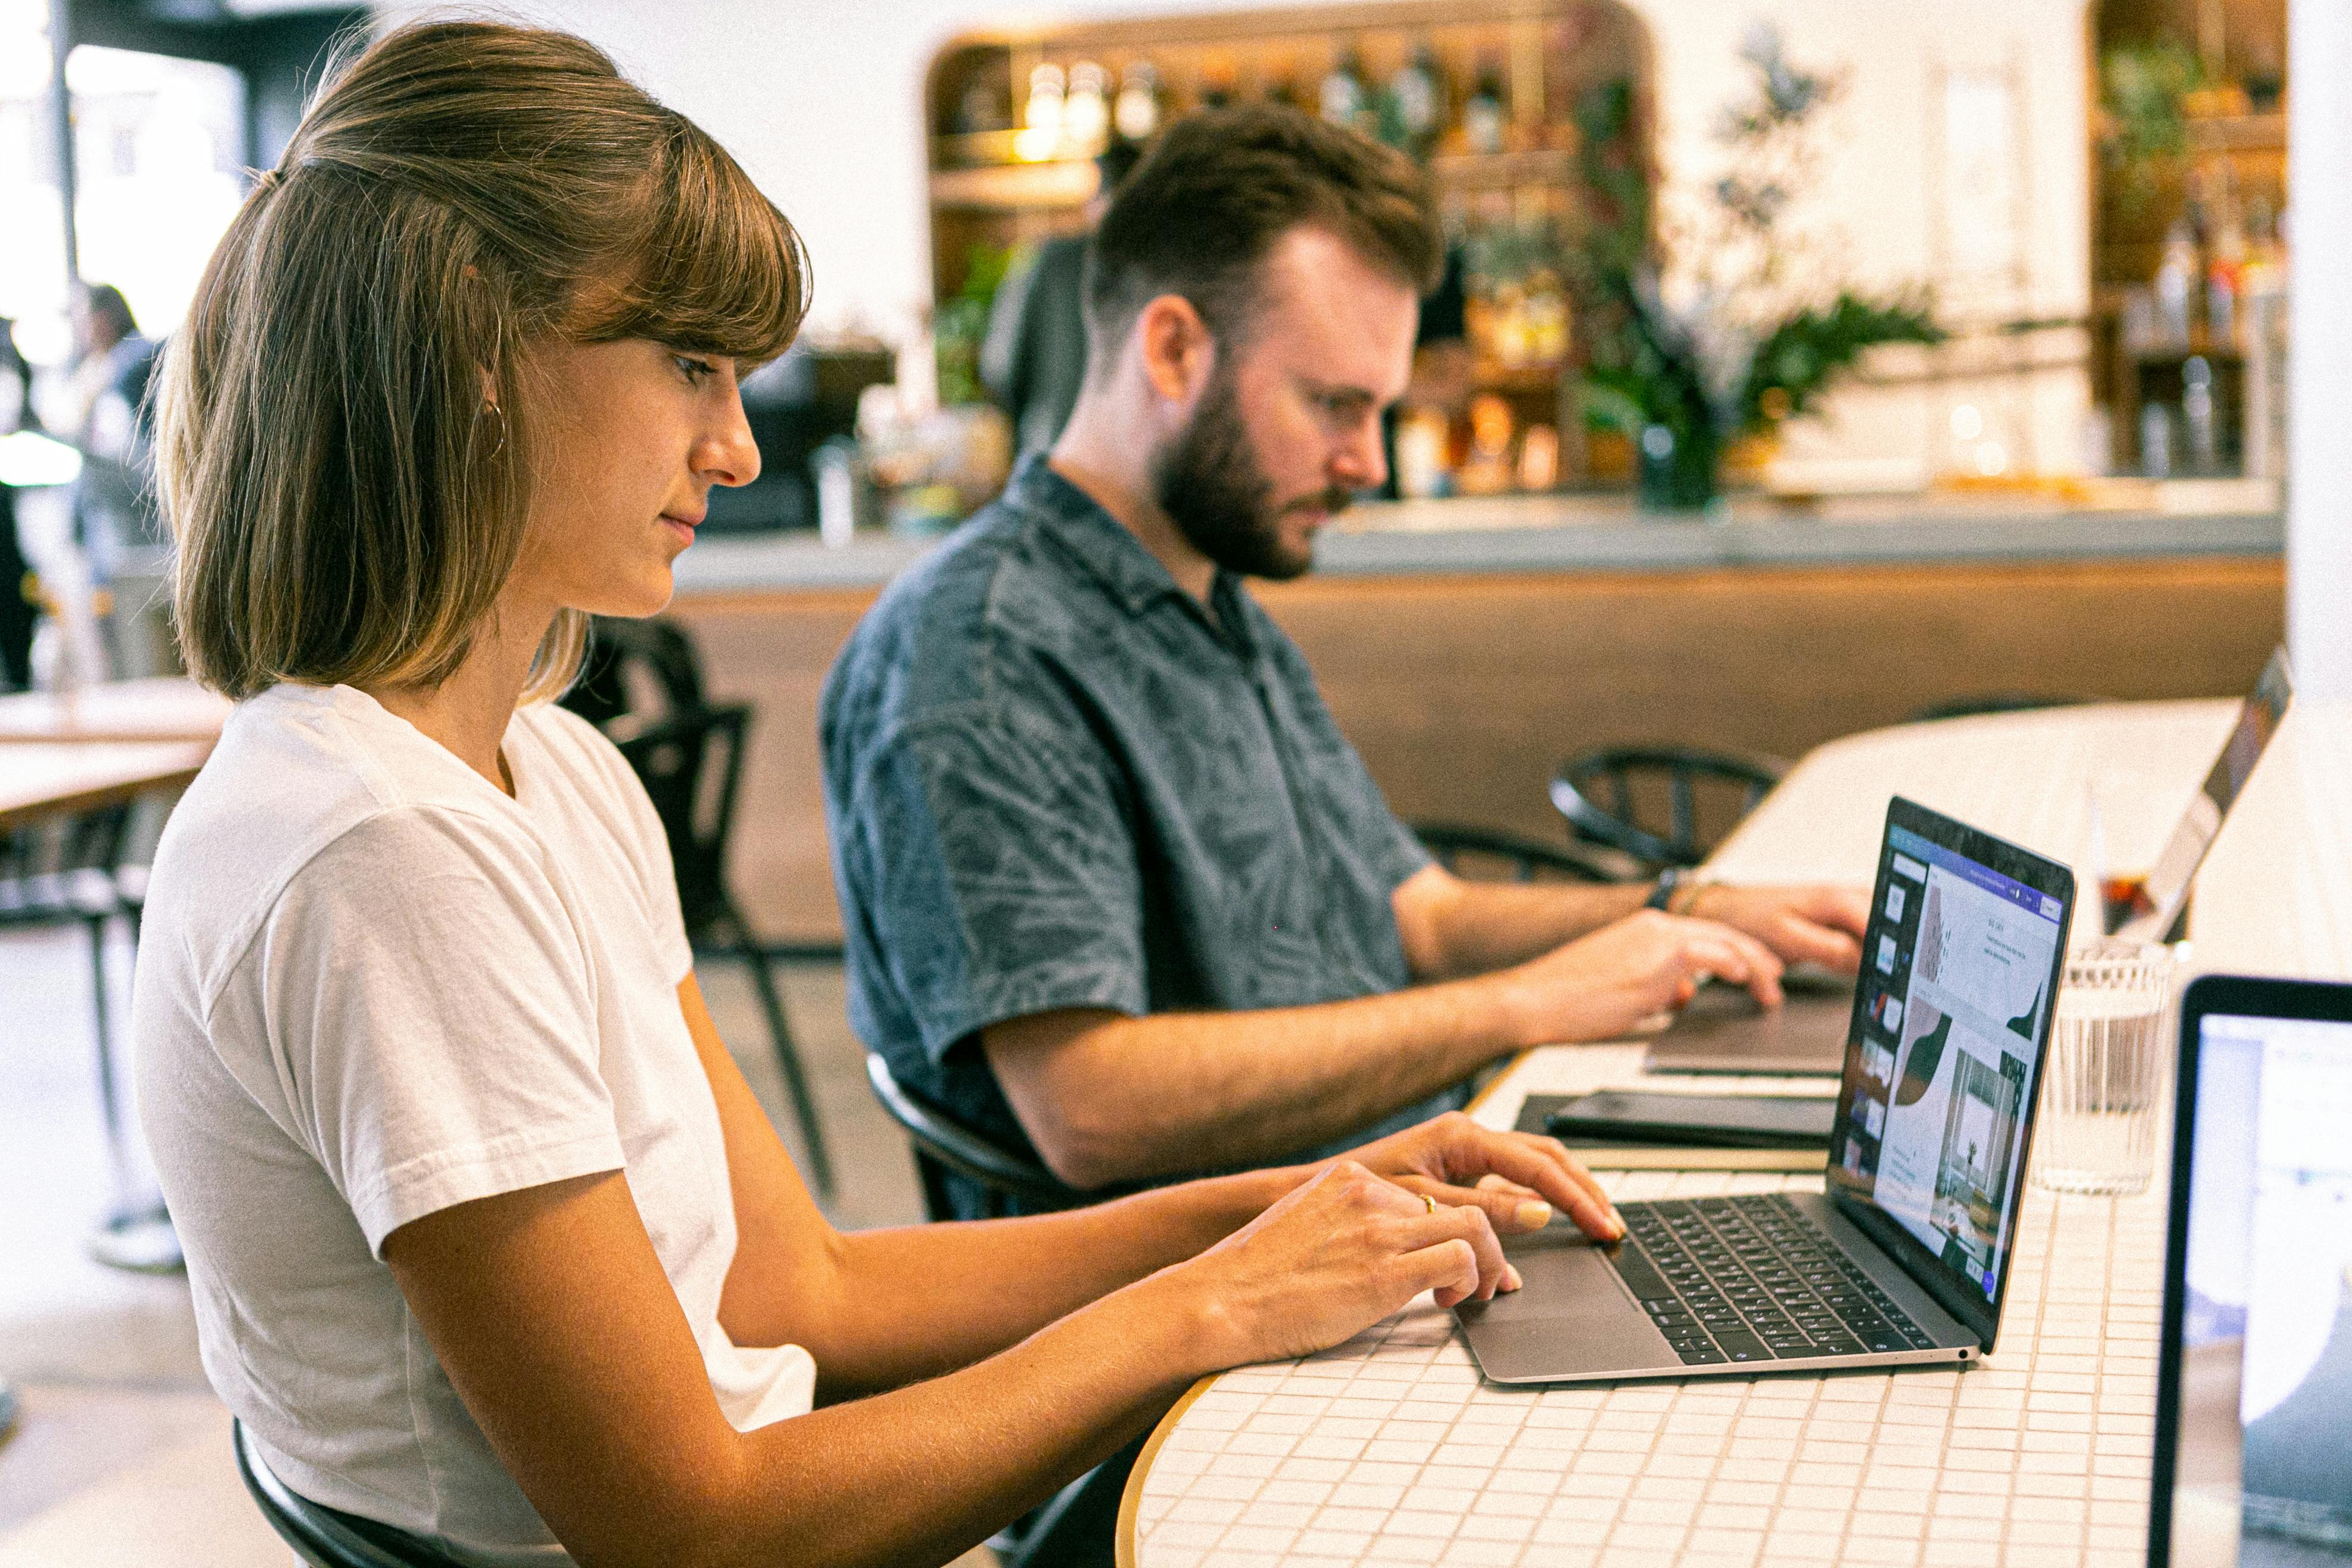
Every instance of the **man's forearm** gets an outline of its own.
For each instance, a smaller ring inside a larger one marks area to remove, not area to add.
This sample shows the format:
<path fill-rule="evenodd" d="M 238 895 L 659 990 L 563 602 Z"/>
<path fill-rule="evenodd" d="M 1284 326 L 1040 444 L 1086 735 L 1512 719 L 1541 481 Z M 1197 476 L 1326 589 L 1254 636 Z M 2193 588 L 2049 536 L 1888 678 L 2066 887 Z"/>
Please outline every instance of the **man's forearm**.
<path fill-rule="evenodd" d="M 1533 885 L 1477 882 L 1445 878 L 1416 903 L 1412 882 L 1399 891 L 1400 930 L 1408 932 L 1407 953 L 1417 979 L 1437 980 L 1485 973 L 1523 963 L 1641 910 L 1653 889 L 1650 883 L 1601 886 L 1564 883 Z"/>
<path fill-rule="evenodd" d="M 1523 1010 L 1503 977 L 1484 977 L 1365 998 L 1294 1008 L 1224 1014 L 1172 1014 L 1133 1018 L 1105 1013 L 1045 1015 L 993 1026 L 982 1035 L 989 1058 L 1017 1115 L 1050 1166 L 1073 1186 L 1092 1187 L 1193 1171 L 1264 1163 L 1345 1136 L 1458 1082 L 1481 1066 L 1534 1041 Z"/>

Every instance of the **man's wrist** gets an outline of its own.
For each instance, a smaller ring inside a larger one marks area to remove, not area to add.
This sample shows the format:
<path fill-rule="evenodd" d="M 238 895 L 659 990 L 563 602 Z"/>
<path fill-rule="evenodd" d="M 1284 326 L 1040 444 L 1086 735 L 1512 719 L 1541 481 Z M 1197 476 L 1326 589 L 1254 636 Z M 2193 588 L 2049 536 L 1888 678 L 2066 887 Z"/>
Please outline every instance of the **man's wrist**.
<path fill-rule="evenodd" d="M 1663 869 L 1644 906 L 1677 916 L 1695 917 L 1700 900 L 1717 885 L 1702 873 L 1691 868 L 1670 867 Z"/>

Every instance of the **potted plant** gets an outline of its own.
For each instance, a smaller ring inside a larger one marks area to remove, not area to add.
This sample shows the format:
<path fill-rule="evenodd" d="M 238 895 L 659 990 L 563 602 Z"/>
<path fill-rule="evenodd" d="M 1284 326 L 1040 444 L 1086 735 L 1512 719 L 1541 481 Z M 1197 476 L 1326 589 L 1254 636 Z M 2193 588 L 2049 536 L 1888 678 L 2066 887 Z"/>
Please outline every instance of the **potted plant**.
<path fill-rule="evenodd" d="M 1717 134 L 1732 156 L 1701 206 L 1681 227 L 1689 264 L 1670 275 L 1644 233 L 1626 221 L 1591 226 L 1581 262 L 1600 325 L 1584 385 L 1590 416 L 1631 437 L 1638 453 L 1641 502 L 1647 510 L 1702 511 L 1716 502 L 1725 447 L 1742 436 L 1769 436 L 1785 420 L 1816 411 L 1822 396 L 1870 348 L 1888 343 L 1936 344 L 1946 339 L 1923 290 L 1881 296 L 1821 280 L 1803 243 L 1784 232 L 1781 220 L 1810 181 L 1816 156 L 1812 118 L 1843 90 L 1835 75 L 1801 69 L 1787 61 L 1777 28 L 1759 24 L 1740 50 L 1753 75 L 1748 94 L 1726 107 Z M 1601 95 L 1583 107 L 1585 148 L 1614 146 L 1630 107 L 1624 95 Z M 1586 171 L 1587 183 L 1602 189 L 1609 171 L 1597 165 Z"/>

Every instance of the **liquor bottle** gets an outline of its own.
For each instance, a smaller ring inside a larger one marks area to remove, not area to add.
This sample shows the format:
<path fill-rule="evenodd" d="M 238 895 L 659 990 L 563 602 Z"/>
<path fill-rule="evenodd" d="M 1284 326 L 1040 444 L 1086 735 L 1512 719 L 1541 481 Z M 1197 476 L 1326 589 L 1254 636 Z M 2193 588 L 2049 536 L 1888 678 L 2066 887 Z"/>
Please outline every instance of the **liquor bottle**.
<path fill-rule="evenodd" d="M 1319 112 L 1326 121 L 1370 132 L 1376 130 L 1376 112 L 1359 54 L 1350 47 L 1323 79 L 1319 89 Z"/>
<path fill-rule="evenodd" d="M 1425 158 L 1433 149 L 1445 118 L 1445 91 L 1444 72 L 1429 45 L 1425 41 L 1416 48 L 1411 59 L 1391 77 L 1383 106 L 1383 140 L 1391 140 L 1417 157 Z"/>
<path fill-rule="evenodd" d="M 1061 68 L 1051 63 L 1041 63 L 1031 71 L 1023 115 L 1023 129 L 1015 134 L 1015 155 L 1025 162 L 1043 162 L 1055 157 L 1063 136 L 1066 79 Z"/>
<path fill-rule="evenodd" d="M 2153 283 L 2158 340 L 2170 346 L 2185 347 L 2190 339 L 2190 298 L 2198 270 L 2196 245 L 2192 229 L 2186 220 L 2178 220 L 2168 228 Z"/>
<path fill-rule="evenodd" d="M 2235 201 L 2225 202 L 2213 231 L 2206 270 L 2206 303 L 2209 335 L 2215 347 L 2234 346 L 2238 342 L 2248 253 L 2247 235 Z"/>
<path fill-rule="evenodd" d="M 1235 101 L 1236 73 L 1232 60 L 1220 57 L 1212 59 L 1203 66 L 1201 79 L 1200 107 L 1211 109 L 1225 107 Z"/>
<path fill-rule="evenodd" d="M 1081 60 L 1070 67 L 1069 85 L 1064 106 L 1062 130 L 1068 153 L 1089 157 L 1100 152 L 1107 139 L 1110 117 L 1108 72 L 1097 62 Z"/>
<path fill-rule="evenodd" d="M 1117 132 L 1125 140 L 1139 143 L 1148 141 L 1158 130 L 1160 117 L 1158 72 L 1149 60 L 1139 60 L 1128 65 L 1115 104 L 1113 119 Z"/>
<path fill-rule="evenodd" d="M 1475 89 L 1464 106 L 1462 121 L 1465 141 L 1471 153 L 1492 154 L 1505 151 L 1508 110 L 1500 64 L 1490 55 L 1481 57 Z"/>

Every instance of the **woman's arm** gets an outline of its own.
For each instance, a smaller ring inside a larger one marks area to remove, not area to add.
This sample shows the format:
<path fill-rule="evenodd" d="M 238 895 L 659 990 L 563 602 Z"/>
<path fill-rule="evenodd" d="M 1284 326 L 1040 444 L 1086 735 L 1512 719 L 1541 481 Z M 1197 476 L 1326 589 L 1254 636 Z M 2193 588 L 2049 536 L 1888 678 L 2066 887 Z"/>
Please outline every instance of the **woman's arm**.
<path fill-rule="evenodd" d="M 821 1400 L 830 1401 L 889 1388 L 976 1363 L 1111 1291 L 1206 1249 L 1256 1216 L 1314 1173 L 1309 1167 L 1283 1168 L 1188 1183 L 1067 1213 L 1008 1220 L 901 1227 L 840 1235 L 823 1217 L 718 1034 L 692 975 L 679 985 L 679 998 L 717 1098 L 727 1144 L 740 1240 L 721 1302 L 720 1321 L 740 1345 L 801 1344 L 819 1365 Z M 1542 1227 L 1553 1204 L 1597 1237 L 1613 1234 L 1613 1215 L 1600 1190 L 1556 1142 L 1486 1132 L 1457 1116 L 1356 1151 L 1360 1163 L 1450 1205 L 1476 1206 L 1503 1235 Z M 1468 1184 L 1491 1173 L 1510 1178 L 1510 1188 L 1476 1190 Z"/>
<path fill-rule="evenodd" d="M 1360 1165 L 1344 1161 L 1323 1171 L 1208 1253 L 1118 1290 L 982 1362 L 952 1374 L 738 1435 L 721 1415 L 700 1355 L 620 1173 L 588 1176 L 444 1208 L 392 1232 L 383 1255 L 454 1386 L 528 1499 L 581 1563 L 764 1564 L 945 1562 L 1025 1510 L 1142 1429 L 1192 1377 L 1239 1363 L 1306 1353 L 1339 1341 L 1430 1289 L 1447 1303 L 1502 1282 L 1500 1250 L 1479 1208 L 1435 1207 Z M 875 1296 L 861 1305 L 867 1324 L 923 1316 L 929 1305 Z"/>

